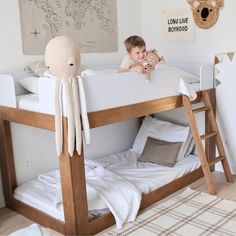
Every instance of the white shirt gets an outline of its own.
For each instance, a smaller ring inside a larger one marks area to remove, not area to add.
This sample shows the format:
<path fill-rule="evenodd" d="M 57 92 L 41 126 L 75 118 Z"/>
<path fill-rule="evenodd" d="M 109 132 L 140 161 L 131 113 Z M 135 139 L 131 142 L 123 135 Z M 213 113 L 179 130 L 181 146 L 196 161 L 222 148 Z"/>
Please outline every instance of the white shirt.
<path fill-rule="evenodd" d="M 122 69 L 128 69 L 136 64 L 127 54 L 122 61 L 120 67 Z"/>

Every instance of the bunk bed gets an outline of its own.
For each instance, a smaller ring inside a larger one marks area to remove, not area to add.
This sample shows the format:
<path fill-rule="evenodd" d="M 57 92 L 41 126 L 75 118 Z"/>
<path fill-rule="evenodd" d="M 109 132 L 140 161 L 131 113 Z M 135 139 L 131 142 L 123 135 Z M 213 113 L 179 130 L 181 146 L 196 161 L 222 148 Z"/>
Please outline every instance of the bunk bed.
<path fill-rule="evenodd" d="M 15 101 L 8 103 L 1 103 L 0 110 L 0 131 L 1 169 L 5 201 L 7 207 L 14 210 L 36 222 L 42 225 L 53 229 L 66 235 L 93 235 L 114 224 L 115 220 L 111 213 L 107 213 L 91 221 L 89 221 L 87 196 L 86 191 L 85 162 L 83 153 L 79 156 L 75 153 L 71 158 L 68 153 L 67 136 L 67 118 L 63 116 L 64 140 L 63 151 L 59 158 L 62 194 L 64 210 L 64 222 L 59 220 L 20 201 L 14 198 L 14 190 L 17 186 L 15 170 L 10 125 L 11 122 L 48 130 L 55 131 L 53 109 L 47 106 L 47 110 L 33 111 L 18 108 Z M 103 126 L 114 123 L 174 109 L 183 106 L 182 97 L 176 89 L 176 84 L 172 85 L 173 90 L 167 95 L 158 93 L 158 91 L 145 82 L 143 77 L 137 79 L 138 74 L 131 74 L 131 80 L 128 74 L 115 74 L 115 79 L 111 80 L 110 75 L 102 76 L 98 74 L 87 80 L 84 80 L 84 86 L 88 93 L 92 91 L 95 95 L 91 96 L 88 100 L 88 115 L 90 128 L 94 128 Z M 155 190 L 143 195 L 140 207 L 141 210 L 160 200 L 181 188 L 195 181 L 203 176 L 202 168 L 199 168 Z M 96 98 L 100 97 L 94 84 L 99 78 L 102 85 L 115 82 L 115 87 L 126 88 L 132 83 L 140 83 L 136 88 L 134 93 L 144 91 L 144 93 L 149 94 L 145 100 L 143 97 L 137 99 L 137 94 L 133 96 L 127 96 L 131 99 L 128 102 L 124 100 L 116 100 L 114 104 L 110 104 L 109 96 L 111 96 L 110 92 L 104 92 L 103 100 L 99 103 L 95 103 Z M 200 72 L 200 87 L 198 87 L 197 97 L 192 104 L 201 102 L 201 90 L 207 91 L 212 103 L 214 109 L 215 107 L 215 92 L 211 76 L 212 67 L 197 67 Z M 208 159 L 215 155 L 214 140 L 205 141 L 205 148 Z M 11 88 L 16 85 L 17 80 L 8 75 L 8 82 L 10 77 L 14 85 L 7 87 Z M 209 122 L 206 116 L 205 123 L 206 133 L 209 128 Z M 162 91 L 161 83 L 158 83 L 157 88 Z M 166 86 L 170 85 L 166 76 Z M 151 81 L 152 85 L 159 80 Z M 164 68 L 164 70 L 171 70 L 171 68 Z M 124 77 L 123 83 L 120 77 Z M 100 105 L 107 101 L 105 105 Z M 182 77 L 187 74 L 181 74 Z M 45 83 L 44 79 L 41 83 Z M 41 92 L 45 93 L 45 89 Z"/>

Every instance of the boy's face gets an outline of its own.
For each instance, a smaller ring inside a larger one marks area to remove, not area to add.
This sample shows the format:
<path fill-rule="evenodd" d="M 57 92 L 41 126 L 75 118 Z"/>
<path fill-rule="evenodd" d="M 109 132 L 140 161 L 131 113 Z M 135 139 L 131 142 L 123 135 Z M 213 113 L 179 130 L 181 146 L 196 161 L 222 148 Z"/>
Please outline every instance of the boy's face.
<path fill-rule="evenodd" d="M 134 61 L 136 62 L 134 63 L 142 63 L 144 59 L 147 54 L 146 47 L 135 47 L 130 50 L 132 51 L 128 53 L 129 57 Z"/>

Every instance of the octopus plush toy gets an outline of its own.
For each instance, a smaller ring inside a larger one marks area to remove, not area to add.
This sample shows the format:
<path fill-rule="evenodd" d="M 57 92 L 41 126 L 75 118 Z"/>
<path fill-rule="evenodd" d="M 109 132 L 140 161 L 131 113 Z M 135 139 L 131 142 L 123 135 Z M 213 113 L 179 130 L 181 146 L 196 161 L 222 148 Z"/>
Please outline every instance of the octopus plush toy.
<path fill-rule="evenodd" d="M 62 35 L 51 40 L 46 47 L 45 52 L 45 63 L 49 70 L 49 72 L 55 79 L 55 120 L 56 142 L 57 154 L 60 155 L 62 151 L 63 141 L 63 134 L 62 117 L 63 113 L 62 108 L 62 93 L 66 94 L 65 95 L 68 124 L 68 151 L 71 157 L 72 156 L 76 145 L 76 150 L 80 156 L 81 152 L 82 138 L 80 115 L 81 111 L 83 125 L 85 136 L 86 143 L 89 143 L 90 139 L 89 134 L 89 126 L 86 108 L 84 93 L 81 79 L 78 75 L 80 70 L 80 52 L 79 48 L 75 42 L 71 39 Z"/>
<path fill-rule="evenodd" d="M 155 66 L 156 65 L 160 63 L 164 63 L 165 62 L 163 57 L 160 57 L 155 49 L 154 49 L 147 51 L 147 56 L 144 58 L 143 65 L 145 68 L 149 68 L 150 67 L 154 68 Z M 149 71 L 147 74 L 147 79 L 149 82 L 151 78 L 150 73 Z"/>

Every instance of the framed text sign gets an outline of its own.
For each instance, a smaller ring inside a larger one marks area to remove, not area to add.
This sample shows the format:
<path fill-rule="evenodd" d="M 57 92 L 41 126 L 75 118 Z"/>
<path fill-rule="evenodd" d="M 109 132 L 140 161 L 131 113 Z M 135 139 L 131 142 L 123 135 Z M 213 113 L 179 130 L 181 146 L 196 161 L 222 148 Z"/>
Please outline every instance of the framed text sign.
<path fill-rule="evenodd" d="M 179 42 L 194 42 L 195 40 L 195 24 L 193 18 L 192 13 L 190 9 L 177 9 L 173 10 L 162 10 L 161 15 L 161 34 L 162 42 L 168 42 L 172 43 Z"/>

